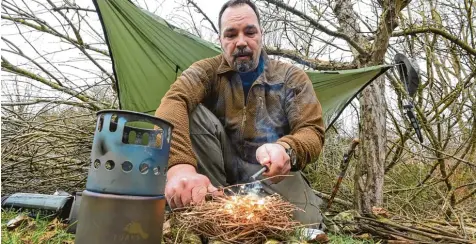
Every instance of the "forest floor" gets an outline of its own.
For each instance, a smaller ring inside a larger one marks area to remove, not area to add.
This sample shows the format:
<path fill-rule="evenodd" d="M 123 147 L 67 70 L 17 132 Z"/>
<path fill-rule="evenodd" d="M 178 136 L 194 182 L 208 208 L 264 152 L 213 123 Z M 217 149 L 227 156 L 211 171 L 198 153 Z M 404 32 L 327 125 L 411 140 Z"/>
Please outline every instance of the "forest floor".
<path fill-rule="evenodd" d="M 55 219 L 53 220 L 48 220 L 36 218 L 25 217 L 21 222 L 20 220 L 17 227 L 11 229 L 7 228 L 7 223 L 11 220 L 19 216 L 21 213 L 10 211 L 2 211 L 1 216 L 1 244 L 35 244 L 40 243 L 63 244 L 74 244 L 75 235 L 66 232 L 66 225 L 61 223 Z M 338 235 L 328 234 L 329 241 L 325 243 L 334 243 L 338 244 L 342 243 L 349 244 L 367 244 L 378 243 L 371 240 L 365 240 L 357 239 L 347 235 Z M 306 242 L 299 242 L 295 241 L 291 242 L 287 241 L 281 242 L 272 241 L 268 242 L 273 244 L 280 243 L 308 243 Z M 190 238 L 192 239 L 185 242 L 189 243 L 196 243 L 197 239 Z M 182 240 L 180 243 L 184 243 Z"/>

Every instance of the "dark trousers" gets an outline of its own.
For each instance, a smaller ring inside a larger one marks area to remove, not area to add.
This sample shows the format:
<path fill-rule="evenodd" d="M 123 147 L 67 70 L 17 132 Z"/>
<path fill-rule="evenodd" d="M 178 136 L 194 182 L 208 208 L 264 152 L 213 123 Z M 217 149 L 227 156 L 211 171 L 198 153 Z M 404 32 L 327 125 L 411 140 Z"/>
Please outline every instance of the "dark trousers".
<path fill-rule="evenodd" d="M 237 184 L 248 183 L 250 176 L 257 172 L 261 167 L 261 165 L 248 163 L 244 161 L 234 153 L 224 129 L 223 126 L 215 115 L 203 105 L 199 105 L 190 117 L 190 135 L 194 152 L 198 159 L 198 173 L 206 175 L 211 181 L 214 186 L 228 186 Z M 264 190 L 268 194 L 278 193 L 286 200 L 305 211 L 295 211 L 294 215 L 294 219 L 313 228 L 324 228 L 322 221 L 322 217 L 319 208 L 322 202 L 320 198 L 316 196 L 308 183 L 300 171 L 289 173 L 293 176 L 286 176 L 279 184 L 274 184 L 267 180 L 262 181 Z"/>

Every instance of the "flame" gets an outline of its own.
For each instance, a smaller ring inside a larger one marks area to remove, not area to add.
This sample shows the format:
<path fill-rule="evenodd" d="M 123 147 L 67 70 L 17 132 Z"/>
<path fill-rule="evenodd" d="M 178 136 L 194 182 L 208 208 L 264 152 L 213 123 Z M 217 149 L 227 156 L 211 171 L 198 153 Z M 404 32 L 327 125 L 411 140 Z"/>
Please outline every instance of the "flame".
<path fill-rule="evenodd" d="M 238 221 L 245 222 L 256 221 L 260 221 L 260 216 L 265 215 L 266 207 L 266 198 L 261 198 L 255 195 L 236 195 L 226 199 L 223 205 L 219 210 L 231 216 Z"/>

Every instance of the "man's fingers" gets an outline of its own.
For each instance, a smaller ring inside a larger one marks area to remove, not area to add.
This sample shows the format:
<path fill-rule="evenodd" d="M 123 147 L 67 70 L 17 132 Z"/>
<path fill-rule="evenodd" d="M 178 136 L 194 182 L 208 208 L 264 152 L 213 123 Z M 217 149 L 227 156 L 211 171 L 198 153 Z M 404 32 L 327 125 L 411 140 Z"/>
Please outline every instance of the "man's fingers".
<path fill-rule="evenodd" d="M 207 193 L 207 187 L 203 185 L 199 185 L 201 186 L 197 186 L 193 188 L 192 189 L 192 193 L 191 191 L 192 196 L 192 200 L 194 204 L 196 204 L 201 202 L 204 200 Z"/>
<path fill-rule="evenodd" d="M 179 207 L 178 204 L 180 204 L 180 201 L 177 201 L 180 199 L 180 195 L 177 191 L 173 190 L 172 189 L 172 193 L 167 196 L 169 204 L 172 209 L 175 208 Z"/>
<path fill-rule="evenodd" d="M 174 203 L 174 208 L 179 208 L 183 207 L 183 206 L 181 198 L 181 194 L 178 193 L 178 192 L 174 192 L 176 193 L 172 196 L 173 205 Z"/>
<path fill-rule="evenodd" d="M 181 195 L 181 201 L 182 207 L 187 206 L 191 203 L 192 199 L 192 196 L 191 191 L 184 191 Z"/>
<path fill-rule="evenodd" d="M 210 184 L 207 185 L 207 192 L 211 192 L 209 193 L 217 191 L 218 189 L 210 183 Z"/>
<path fill-rule="evenodd" d="M 263 147 L 264 149 L 265 147 L 269 160 L 270 164 L 266 166 L 268 166 L 268 171 L 263 174 L 265 176 L 271 176 L 278 175 L 280 172 L 280 168 L 283 166 L 280 166 L 282 160 L 280 160 L 280 158 L 281 156 L 277 154 L 275 148 L 271 147 L 268 148 L 265 144 Z"/>
<path fill-rule="evenodd" d="M 181 178 L 183 179 L 179 179 L 173 187 L 172 185 L 172 191 L 174 192 L 172 196 L 172 200 L 174 205 L 175 205 L 175 208 L 182 208 L 184 205 L 183 200 L 187 201 L 187 197 L 183 195 L 186 194 L 187 178 Z"/>
<path fill-rule="evenodd" d="M 221 190 L 217 188 L 211 184 L 209 184 L 207 188 L 208 188 L 208 192 L 213 194 L 211 195 L 213 196 L 223 196 L 224 192 Z"/>
<path fill-rule="evenodd" d="M 265 176 L 270 177 L 278 175 L 283 175 L 287 174 L 290 170 L 289 157 L 285 152 L 281 146 L 276 144 L 277 145 L 271 145 L 268 147 L 266 147 L 270 160 L 271 165 L 269 167 L 269 171 L 263 174 Z M 278 181 L 282 180 L 280 176 L 277 180 Z M 271 180 L 276 181 L 274 178 Z"/>
<path fill-rule="evenodd" d="M 274 164 L 276 162 L 284 162 L 286 158 L 287 154 L 285 153 L 283 153 L 281 146 L 277 146 L 273 145 L 268 151 L 269 151 L 270 158 L 272 163 Z"/>
<path fill-rule="evenodd" d="M 216 197 L 223 196 L 224 196 L 224 191 L 220 190 L 217 190 L 212 192 L 212 196 Z"/>
<path fill-rule="evenodd" d="M 181 181 L 182 192 L 181 193 L 181 202 L 182 206 L 186 206 L 189 205 L 192 200 L 192 190 L 191 188 L 193 183 L 191 182 L 186 178 L 183 178 L 179 181 Z"/>
<path fill-rule="evenodd" d="M 270 169 L 264 173 L 262 174 L 265 176 L 272 176 L 279 175 L 281 172 L 278 167 L 277 162 L 273 162 L 268 168 Z"/>
<path fill-rule="evenodd" d="M 271 158 L 265 144 L 257 149 L 256 156 L 257 161 L 262 165 L 265 165 L 269 167 L 269 166 L 271 163 Z"/>
<path fill-rule="evenodd" d="M 209 184 L 207 188 L 208 190 L 208 194 L 209 194 L 206 199 L 209 200 L 210 200 L 216 197 L 220 197 L 224 195 L 223 189 L 219 189 L 215 187 L 211 184 Z"/>
<path fill-rule="evenodd" d="M 167 198 L 167 201 L 170 207 L 170 208 L 174 209 L 172 208 L 176 208 L 175 202 L 173 200 L 173 195 L 169 195 L 165 198 Z"/>
<path fill-rule="evenodd" d="M 176 194 L 175 192 L 175 188 L 168 185 L 167 185 L 165 189 L 165 196 L 168 203 L 170 207 L 171 208 L 175 208 L 176 205 L 175 204 L 173 200 L 174 195 Z"/>
<path fill-rule="evenodd" d="M 171 178 L 168 182 L 166 186 L 165 193 L 168 203 L 171 208 L 180 208 L 185 207 L 193 203 L 197 203 L 202 201 L 205 197 L 209 190 L 209 189 L 210 181 L 206 176 L 194 173 L 186 173 L 181 175 L 179 174 L 173 178 Z M 216 191 L 214 187 L 210 189 Z"/>

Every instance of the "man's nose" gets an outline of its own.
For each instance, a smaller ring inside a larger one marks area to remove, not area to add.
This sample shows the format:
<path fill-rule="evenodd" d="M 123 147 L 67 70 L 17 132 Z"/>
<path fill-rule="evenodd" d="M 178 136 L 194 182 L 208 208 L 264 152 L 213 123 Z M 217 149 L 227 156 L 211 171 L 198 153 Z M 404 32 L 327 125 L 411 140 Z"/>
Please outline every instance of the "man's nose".
<path fill-rule="evenodd" d="M 244 35 L 239 35 L 238 38 L 236 45 L 239 49 L 243 49 L 247 47 L 247 43 L 245 39 Z"/>

